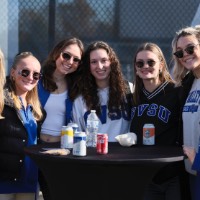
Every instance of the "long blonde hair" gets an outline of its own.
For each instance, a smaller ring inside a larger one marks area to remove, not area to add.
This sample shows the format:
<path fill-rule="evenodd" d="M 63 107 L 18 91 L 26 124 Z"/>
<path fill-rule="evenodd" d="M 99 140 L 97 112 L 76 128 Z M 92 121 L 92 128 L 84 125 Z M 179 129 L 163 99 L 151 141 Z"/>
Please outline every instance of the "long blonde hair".
<path fill-rule="evenodd" d="M 27 103 L 32 105 L 33 109 L 33 114 L 36 120 L 41 120 L 43 115 L 42 113 L 41 106 L 38 95 L 37 84 L 32 90 L 27 92 L 26 99 Z M 10 75 L 10 84 L 9 86 L 10 94 L 13 99 L 14 104 L 17 109 L 20 110 L 21 108 L 21 103 L 19 99 L 16 94 L 16 91 L 15 82 L 11 76 L 11 73 Z M 21 62 L 21 60 L 30 56 L 35 57 L 33 58 L 38 59 L 30 52 L 23 52 L 15 56 L 14 61 L 12 67 L 13 68 L 15 69 L 17 65 Z"/>
<path fill-rule="evenodd" d="M 199 43 L 200 43 L 200 30 L 199 32 L 198 28 L 192 27 L 186 27 L 176 32 L 175 36 L 172 42 L 172 47 L 173 53 L 176 52 L 177 43 L 180 37 L 192 36 L 196 37 Z M 174 78 L 176 81 L 177 85 L 181 85 L 181 82 L 182 80 L 188 72 L 188 69 L 187 69 L 182 65 L 177 57 L 173 54 L 173 59 L 174 63 L 173 74 Z"/>
<path fill-rule="evenodd" d="M 3 118 L 2 113 L 4 106 L 4 94 L 3 89 L 5 82 L 5 70 L 4 57 L 3 53 L 0 48 L 0 119 L 2 119 Z"/>

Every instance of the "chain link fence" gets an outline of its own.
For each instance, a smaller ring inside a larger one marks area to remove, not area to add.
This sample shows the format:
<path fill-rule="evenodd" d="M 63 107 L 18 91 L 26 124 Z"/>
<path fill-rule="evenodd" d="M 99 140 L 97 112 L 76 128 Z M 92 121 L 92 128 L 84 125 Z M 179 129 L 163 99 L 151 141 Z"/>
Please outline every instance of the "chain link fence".
<path fill-rule="evenodd" d="M 95 40 L 102 40 L 109 43 L 116 52 L 121 62 L 124 75 L 128 80 L 132 81 L 132 60 L 136 49 L 139 44 L 143 42 L 154 42 L 160 46 L 164 53 L 170 68 L 171 52 L 171 41 L 176 31 L 183 27 L 191 25 L 200 4 L 200 0 L 15 0 L 9 1 L 7 16 L 9 23 L 6 25 L 8 30 L 8 55 L 14 47 L 14 45 L 18 45 L 17 51 L 13 54 L 23 51 L 31 51 L 38 57 L 41 62 L 44 60 L 49 52 L 58 41 L 70 36 L 75 36 L 81 39 L 84 43 L 86 47 L 91 42 Z M 13 31 L 18 34 L 14 37 Z M 0 33 L 5 28 L 0 28 Z"/>

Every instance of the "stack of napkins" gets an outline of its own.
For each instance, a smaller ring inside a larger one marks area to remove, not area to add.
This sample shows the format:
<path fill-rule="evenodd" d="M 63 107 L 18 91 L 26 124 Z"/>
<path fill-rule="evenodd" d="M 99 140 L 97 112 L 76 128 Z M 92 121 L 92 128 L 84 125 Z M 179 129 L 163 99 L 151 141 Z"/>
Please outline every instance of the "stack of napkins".
<path fill-rule="evenodd" d="M 121 134 L 115 137 L 115 138 L 120 144 L 120 145 L 129 147 L 130 146 L 137 144 L 137 135 L 135 133 L 129 132 L 130 133 L 122 134 Z"/>

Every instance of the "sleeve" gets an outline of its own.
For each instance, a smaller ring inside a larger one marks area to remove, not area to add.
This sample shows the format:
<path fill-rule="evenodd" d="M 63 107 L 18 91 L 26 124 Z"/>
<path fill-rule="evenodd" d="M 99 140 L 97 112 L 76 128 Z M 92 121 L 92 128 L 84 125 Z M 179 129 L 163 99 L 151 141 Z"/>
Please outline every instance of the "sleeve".
<path fill-rule="evenodd" d="M 72 110 L 72 114 L 73 122 L 77 124 L 79 128 L 77 129 L 80 131 L 84 131 L 86 130 L 86 126 L 84 118 L 84 113 L 87 111 L 86 108 L 85 104 L 83 100 L 82 96 L 77 97 L 75 100 L 74 99 Z"/>
<path fill-rule="evenodd" d="M 199 146 L 198 153 L 196 154 L 192 167 L 192 169 L 200 172 L 200 144 Z"/>

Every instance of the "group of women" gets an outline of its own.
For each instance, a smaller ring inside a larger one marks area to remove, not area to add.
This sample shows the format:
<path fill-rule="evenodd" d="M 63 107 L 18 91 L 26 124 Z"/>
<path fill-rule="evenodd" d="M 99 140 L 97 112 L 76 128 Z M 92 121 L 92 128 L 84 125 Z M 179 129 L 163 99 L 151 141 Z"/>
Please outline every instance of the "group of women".
<path fill-rule="evenodd" d="M 77 122 L 80 131 L 86 131 L 86 125 L 87 117 L 91 110 L 96 110 L 100 121 L 99 132 L 108 133 L 108 142 L 116 142 L 115 136 L 129 132 L 134 132 L 137 136 L 138 145 L 142 144 L 142 131 L 144 123 L 154 123 L 156 132 L 155 145 L 183 145 L 183 150 L 187 157 L 182 163 L 169 164 L 157 173 L 146 187 L 144 196 L 145 200 L 169 200 L 173 199 L 180 200 L 186 199 L 199 200 L 200 196 L 198 187 L 200 186 L 200 134 L 199 130 L 200 122 L 200 111 L 199 106 L 200 98 L 200 31 L 198 27 L 186 27 L 177 32 L 172 42 L 173 60 L 173 79 L 169 71 L 165 58 L 161 49 L 154 43 L 147 42 L 140 45 L 134 55 L 133 62 L 133 84 L 124 78 L 119 60 L 114 50 L 106 42 L 96 41 L 89 44 L 85 50 L 82 42 L 77 38 L 70 38 L 59 42 L 49 54 L 42 66 L 35 56 L 29 52 L 23 52 L 15 56 L 9 77 L 5 78 L 4 60 L 2 52 L 0 52 L 0 147 L 0 200 L 32 200 L 37 199 L 38 189 L 42 191 L 45 200 L 51 199 L 45 179 L 30 158 L 24 154 L 23 147 L 39 143 L 60 143 L 60 135 L 61 127 L 71 122 Z M 188 187 L 184 187 L 186 181 L 188 181 Z"/>

